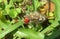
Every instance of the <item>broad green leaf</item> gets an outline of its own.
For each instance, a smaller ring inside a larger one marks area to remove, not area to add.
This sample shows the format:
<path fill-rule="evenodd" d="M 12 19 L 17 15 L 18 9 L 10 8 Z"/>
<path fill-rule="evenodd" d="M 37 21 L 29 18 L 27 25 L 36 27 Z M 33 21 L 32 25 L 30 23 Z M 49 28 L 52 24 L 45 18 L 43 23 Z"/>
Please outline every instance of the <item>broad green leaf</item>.
<path fill-rule="evenodd" d="M 50 0 L 55 3 L 55 15 L 56 19 L 60 20 L 60 8 L 59 10 L 60 6 L 60 3 L 59 5 L 60 1 L 60 0 Z"/>
<path fill-rule="evenodd" d="M 17 13 L 21 13 L 21 8 L 16 8 Z"/>
<path fill-rule="evenodd" d="M 15 9 L 11 9 L 9 13 L 9 16 L 13 18 L 15 18 L 18 14 Z"/>
<path fill-rule="evenodd" d="M 21 29 L 17 31 L 14 35 L 19 37 L 21 39 L 22 38 L 33 39 L 44 39 L 44 35 L 38 32 L 34 31 L 30 29 L 25 29 L 27 28 L 23 29 L 21 27 Z"/>
<path fill-rule="evenodd" d="M 13 31 L 23 24 L 23 23 L 24 22 L 20 21 L 17 23 L 12 25 L 8 25 L 4 23 L 1 21 L 0 22 L 1 25 L 0 26 L 6 28 L 1 32 L 0 33 L 0 39 L 2 38 L 7 34 Z"/>
<path fill-rule="evenodd" d="M 40 2 L 37 0 L 33 0 L 33 7 L 35 11 L 36 11 L 39 6 L 40 6 Z"/>

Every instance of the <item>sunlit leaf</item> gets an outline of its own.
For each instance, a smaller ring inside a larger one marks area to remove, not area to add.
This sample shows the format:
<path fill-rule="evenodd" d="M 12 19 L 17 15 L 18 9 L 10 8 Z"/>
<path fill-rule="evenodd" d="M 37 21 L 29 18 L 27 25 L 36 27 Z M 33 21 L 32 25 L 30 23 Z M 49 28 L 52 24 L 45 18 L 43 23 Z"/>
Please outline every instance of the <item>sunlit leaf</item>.
<path fill-rule="evenodd" d="M 19 14 L 15 11 L 17 10 L 11 9 L 13 10 L 10 10 L 9 16 L 13 18 L 14 18 Z"/>
<path fill-rule="evenodd" d="M 21 8 L 16 8 L 17 13 L 21 13 Z"/>

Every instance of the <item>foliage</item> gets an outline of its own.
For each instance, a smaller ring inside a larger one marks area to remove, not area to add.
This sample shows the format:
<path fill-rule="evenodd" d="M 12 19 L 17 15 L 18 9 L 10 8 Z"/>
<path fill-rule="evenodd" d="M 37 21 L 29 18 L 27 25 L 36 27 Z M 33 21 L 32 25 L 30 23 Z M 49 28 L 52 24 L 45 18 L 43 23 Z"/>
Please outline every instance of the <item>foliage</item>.
<path fill-rule="evenodd" d="M 6 37 L 6 35 L 8 35 L 9 33 L 12 33 L 13 34 L 13 38 L 12 39 L 23 39 L 23 38 L 26 38 L 26 39 L 50 39 L 51 37 L 54 39 L 56 37 L 59 36 L 60 34 L 58 33 L 60 29 L 59 25 L 60 26 L 59 24 L 60 24 L 60 17 L 59 14 L 60 14 L 59 12 L 60 12 L 59 6 L 60 7 L 60 4 L 59 3 L 60 1 L 59 0 L 50 0 L 55 3 L 55 10 L 53 14 L 55 16 L 55 19 L 54 18 L 48 19 L 48 22 L 46 22 L 47 24 L 44 23 L 44 24 L 41 21 L 38 20 L 37 22 L 36 20 L 31 21 L 29 24 L 26 25 L 26 24 L 24 25 L 24 16 L 25 16 L 25 14 L 32 13 L 32 12 L 35 13 L 35 12 L 38 12 L 38 8 L 44 5 L 44 3 L 37 0 L 33 0 L 32 1 L 30 0 L 30 1 L 27 0 L 24 1 L 24 0 L 0 0 L 0 39 L 4 38 L 4 39 L 6 39 L 5 37 Z M 57 27 L 59 27 L 59 30 L 56 29 Z M 29 2 L 33 2 L 29 4 Z M 48 26 L 45 28 L 45 26 Z M 43 3 L 43 5 L 41 5 Z M 58 34 L 56 34 L 57 32 Z M 6 38 L 9 39 L 9 38 Z M 8 16 L 6 17 L 6 16 Z M 21 17 L 23 17 L 21 18 Z M 46 24 L 44 25 L 44 24 Z M 48 12 L 49 13 L 49 12 Z M 46 15 L 46 14 L 45 14 Z M 50 24 L 49 23 L 50 23 Z M 55 34 L 56 34 L 56 35 Z"/>

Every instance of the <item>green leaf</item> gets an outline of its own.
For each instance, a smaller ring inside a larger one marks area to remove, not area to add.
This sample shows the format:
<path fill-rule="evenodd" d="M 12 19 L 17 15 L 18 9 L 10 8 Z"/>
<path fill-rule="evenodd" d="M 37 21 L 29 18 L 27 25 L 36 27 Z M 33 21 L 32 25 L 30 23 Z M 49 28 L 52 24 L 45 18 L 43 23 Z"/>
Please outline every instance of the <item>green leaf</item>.
<path fill-rule="evenodd" d="M 55 38 L 60 36 L 60 27 L 58 30 L 56 29 L 51 36 L 50 36 L 45 39 L 55 39 Z M 59 39 L 59 38 L 58 37 L 58 39 Z"/>
<path fill-rule="evenodd" d="M 60 1 L 60 0 L 50 0 L 55 3 L 55 14 L 54 12 L 56 19 L 60 20 L 60 8 L 59 10 L 60 6 L 60 3 L 59 5 Z"/>
<path fill-rule="evenodd" d="M 11 25 L 10 24 L 8 25 L 4 23 L 1 21 L 0 22 L 0 27 L 3 27 L 4 29 L 4 30 L 0 32 L 0 39 L 2 38 L 7 34 L 13 31 L 23 24 L 24 23 L 20 20 L 18 23 Z"/>
<path fill-rule="evenodd" d="M 22 29 L 21 27 L 21 29 L 17 31 L 14 35 L 20 38 L 21 39 L 22 38 L 33 39 L 44 39 L 44 35 L 38 32 L 28 29 L 24 28 L 26 29 Z"/>
<path fill-rule="evenodd" d="M 10 17 L 15 18 L 18 14 L 15 9 L 11 9 L 9 15 Z"/>
<path fill-rule="evenodd" d="M 33 7 L 35 12 L 40 5 L 40 2 L 37 0 L 33 0 Z"/>
<path fill-rule="evenodd" d="M 21 8 L 16 8 L 17 13 L 21 13 Z"/>

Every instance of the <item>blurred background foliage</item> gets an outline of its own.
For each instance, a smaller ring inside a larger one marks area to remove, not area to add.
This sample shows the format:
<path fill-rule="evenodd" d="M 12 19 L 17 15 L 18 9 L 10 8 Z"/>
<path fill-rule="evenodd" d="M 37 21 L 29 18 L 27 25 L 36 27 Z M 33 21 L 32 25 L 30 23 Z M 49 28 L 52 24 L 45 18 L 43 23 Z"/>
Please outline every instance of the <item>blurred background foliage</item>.
<path fill-rule="evenodd" d="M 43 23 L 39 23 L 42 21 L 38 21 L 34 20 L 35 21 L 28 23 L 30 24 L 25 25 L 27 24 L 24 24 L 24 15 L 29 14 L 32 12 L 33 13 L 38 12 L 39 10 L 38 9 L 42 10 L 43 12 L 44 8 L 42 9 L 39 8 L 41 7 L 46 3 L 42 1 L 45 1 L 43 0 L 0 0 L 0 39 L 56 39 L 56 36 L 57 38 L 60 34 L 59 35 L 60 31 L 59 32 L 60 28 L 60 24 L 59 26 L 60 22 L 60 15 L 59 17 L 60 13 L 60 8 L 59 10 L 60 4 L 59 3 L 60 1 L 58 0 L 48 0 L 48 1 L 52 1 L 55 5 L 55 9 L 54 13 L 52 12 L 45 12 L 47 13 L 43 15 L 46 15 L 47 17 L 50 16 L 52 17 L 46 19 Z M 49 3 L 50 2 L 48 2 L 48 3 Z M 39 13 L 40 13 L 41 12 L 39 12 Z M 59 39 L 59 38 L 58 37 L 58 39 Z M 46 0 L 46 1 L 47 1 L 47 0 Z"/>

